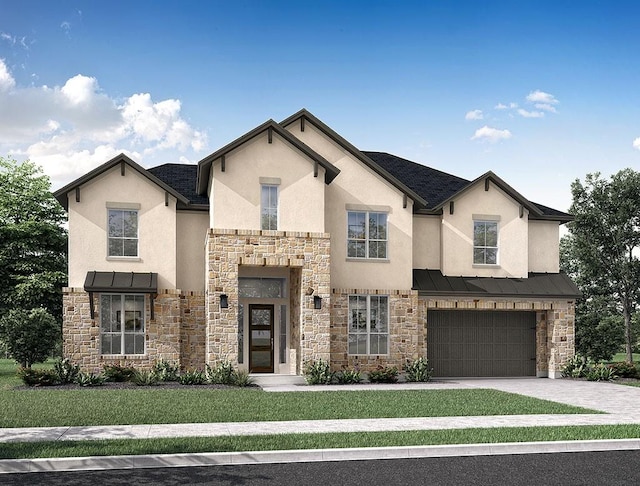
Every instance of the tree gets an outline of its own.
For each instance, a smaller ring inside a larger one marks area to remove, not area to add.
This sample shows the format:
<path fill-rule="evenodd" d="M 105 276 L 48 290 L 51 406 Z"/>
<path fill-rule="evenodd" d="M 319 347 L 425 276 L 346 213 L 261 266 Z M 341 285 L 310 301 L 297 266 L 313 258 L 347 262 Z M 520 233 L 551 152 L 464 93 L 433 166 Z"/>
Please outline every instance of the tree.
<path fill-rule="evenodd" d="M 573 276 L 584 295 L 584 302 L 577 313 L 578 327 L 596 327 L 600 325 L 615 331 L 615 324 L 608 318 L 622 316 L 627 361 L 632 361 L 632 350 L 634 342 L 633 317 L 637 310 L 640 299 L 640 262 L 636 254 L 640 245 L 640 174 L 630 169 L 625 169 L 612 176 L 609 180 L 602 179 L 599 174 L 587 174 L 584 184 L 577 180 L 571 185 L 573 200 L 571 211 L 575 218 L 569 225 L 569 237 L 563 241 L 563 266 Z"/>
<path fill-rule="evenodd" d="M 0 243 L 0 317 L 7 316 L 13 309 L 22 309 L 29 312 L 33 309 L 42 308 L 52 315 L 59 327 L 62 320 L 62 288 L 66 283 L 66 271 L 67 233 L 64 227 L 66 216 L 64 210 L 50 192 L 50 180 L 39 167 L 29 161 L 20 163 L 13 159 L 0 157 Z M 0 334 L 9 347 L 8 336 Z"/>
<path fill-rule="evenodd" d="M 42 308 L 36 308 L 29 311 L 22 309 L 12 309 L 0 319 L 0 331 L 5 338 L 10 355 L 23 367 L 30 368 L 32 364 L 45 361 L 55 347 L 60 337 L 60 327 L 52 315 Z"/>

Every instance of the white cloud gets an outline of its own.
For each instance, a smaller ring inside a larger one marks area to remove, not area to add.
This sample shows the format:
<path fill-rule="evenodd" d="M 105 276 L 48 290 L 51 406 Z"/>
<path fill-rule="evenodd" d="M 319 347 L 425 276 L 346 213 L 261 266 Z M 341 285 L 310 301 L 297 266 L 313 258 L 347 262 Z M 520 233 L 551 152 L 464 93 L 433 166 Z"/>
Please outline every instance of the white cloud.
<path fill-rule="evenodd" d="M 195 129 L 181 117 L 181 101 L 176 99 L 154 101 L 150 93 L 135 94 L 118 101 L 102 91 L 96 78 L 79 74 L 69 79 L 60 87 L 36 86 L 18 87 L 4 61 L 0 58 L 0 113 L 12 113 L 7 117 L 0 117 L 0 153 L 9 153 L 27 158 L 40 165 L 52 179 L 54 189 L 76 178 L 121 152 L 126 153 L 142 165 L 173 162 L 183 157 L 197 160 L 208 143 L 206 133 Z"/>
<path fill-rule="evenodd" d="M 544 92 L 540 90 L 537 90 L 532 92 L 527 95 L 526 100 L 531 103 L 535 104 L 536 108 L 543 109 L 550 111 L 555 111 L 554 105 L 557 105 L 559 102 L 554 95 Z"/>
<path fill-rule="evenodd" d="M 538 111 L 529 111 L 522 109 L 518 109 L 517 112 L 522 116 L 526 118 L 540 118 L 544 117 L 544 112 Z"/>
<path fill-rule="evenodd" d="M 467 112 L 465 116 L 465 120 L 480 120 L 484 119 L 482 110 L 477 109 Z"/>
<path fill-rule="evenodd" d="M 498 103 L 494 108 L 494 109 L 499 110 L 504 110 L 508 109 L 508 106 L 502 103 Z"/>
<path fill-rule="evenodd" d="M 471 140 L 475 140 L 486 141 L 490 143 L 494 143 L 511 138 L 512 136 L 511 132 L 506 129 L 502 130 L 490 127 L 486 125 L 481 128 L 475 131 L 475 134 L 471 138 Z"/>
<path fill-rule="evenodd" d="M 640 150 L 640 136 L 633 141 L 633 147 L 636 149 Z"/>

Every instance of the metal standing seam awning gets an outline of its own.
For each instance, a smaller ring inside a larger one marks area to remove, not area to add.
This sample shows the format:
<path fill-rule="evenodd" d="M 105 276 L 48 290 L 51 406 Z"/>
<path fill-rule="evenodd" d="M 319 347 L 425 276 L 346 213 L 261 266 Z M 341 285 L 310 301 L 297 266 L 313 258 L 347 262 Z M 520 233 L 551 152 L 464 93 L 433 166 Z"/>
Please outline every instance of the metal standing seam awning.
<path fill-rule="evenodd" d="M 529 273 L 527 278 L 511 278 L 444 276 L 440 270 L 423 270 L 413 269 L 413 289 L 418 291 L 419 295 L 424 296 L 508 297 L 513 298 L 577 299 L 582 296 L 581 292 L 565 273 Z"/>
<path fill-rule="evenodd" d="M 84 290 L 89 293 L 91 318 L 94 319 L 95 314 L 93 296 L 93 292 L 128 293 L 142 293 L 150 295 L 151 303 L 150 307 L 151 311 L 151 319 L 154 320 L 154 305 L 153 301 L 157 293 L 157 273 L 150 272 L 146 273 L 132 272 L 107 272 L 89 271 L 87 273 L 84 285 Z"/>

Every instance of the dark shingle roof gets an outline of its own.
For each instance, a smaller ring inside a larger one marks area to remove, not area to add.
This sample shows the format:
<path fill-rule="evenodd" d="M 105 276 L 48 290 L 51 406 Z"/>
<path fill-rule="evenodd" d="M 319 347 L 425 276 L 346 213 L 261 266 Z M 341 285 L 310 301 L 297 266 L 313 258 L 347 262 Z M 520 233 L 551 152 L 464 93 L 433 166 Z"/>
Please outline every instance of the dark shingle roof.
<path fill-rule="evenodd" d="M 527 278 L 460 277 L 453 277 L 445 276 L 438 270 L 423 270 L 413 269 L 413 289 L 418 291 L 421 296 L 472 296 L 485 297 L 489 296 L 502 297 L 511 297 L 534 298 L 538 297 L 555 298 L 569 298 L 573 299 L 581 297 L 581 292 L 571 280 L 563 273 L 529 273 Z"/>
<path fill-rule="evenodd" d="M 422 165 L 388 153 L 363 151 L 363 153 L 388 172 L 417 193 L 428 202 L 428 208 L 433 209 L 469 185 L 471 181 Z M 543 205 L 530 202 L 542 212 L 542 219 L 552 219 L 556 218 L 562 221 L 568 221 L 574 218 L 569 214 Z"/>
<path fill-rule="evenodd" d="M 156 177 L 168 185 L 188 199 L 191 205 L 209 205 L 209 200 L 207 196 L 202 196 L 197 194 L 196 189 L 197 165 L 183 164 L 175 164 L 170 163 L 146 169 Z"/>

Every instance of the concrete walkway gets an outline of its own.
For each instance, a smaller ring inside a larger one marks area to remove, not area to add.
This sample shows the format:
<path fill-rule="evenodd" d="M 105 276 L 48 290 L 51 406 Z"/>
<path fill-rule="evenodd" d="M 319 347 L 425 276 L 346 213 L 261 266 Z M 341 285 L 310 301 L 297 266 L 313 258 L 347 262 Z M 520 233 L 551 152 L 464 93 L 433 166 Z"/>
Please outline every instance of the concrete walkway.
<path fill-rule="evenodd" d="M 459 389 L 489 388 L 577 406 L 601 412 L 597 414 L 482 416 L 325 420 L 303 420 L 299 421 L 187 424 L 131 425 L 72 427 L 12 428 L 0 429 L 0 442 L 117 439 L 131 439 L 277 434 L 289 433 L 360 432 L 500 427 L 632 424 L 640 424 L 640 388 L 607 383 L 597 383 L 584 381 L 525 378 L 521 379 L 469 379 L 447 380 L 423 384 L 408 383 L 387 385 L 317 386 L 278 385 L 264 388 L 266 392 L 289 392 L 294 391 L 317 392 L 335 390 Z M 640 449 L 640 440 L 628 441 L 588 441 L 580 444 L 573 442 L 552 446 L 548 443 L 520 446 L 530 452 L 550 452 L 559 447 L 563 450 L 605 450 L 613 448 Z M 54 460 L 0 461 L 0 472 L 17 471 L 24 467 L 30 470 L 44 462 L 57 470 L 75 467 L 77 460 Z M 190 465 L 197 456 L 218 464 L 223 456 L 225 463 L 236 463 L 237 456 L 227 454 L 177 455 L 178 463 L 171 465 Z M 421 454 L 458 455 L 462 449 L 458 446 L 420 447 Z M 375 451 L 376 458 L 394 457 L 398 454 L 416 454 L 414 448 L 383 448 Z M 292 461 L 300 457 L 309 459 L 309 454 L 326 459 L 335 455 L 336 450 L 315 452 L 288 451 Z M 510 450 L 513 454 L 518 448 L 486 444 L 469 446 L 474 453 Z M 285 451 L 271 451 L 270 453 L 250 454 L 258 462 L 281 460 Z M 375 452 L 361 450 L 347 455 L 343 450 L 339 457 L 365 458 Z M 81 463 L 90 469 L 100 468 L 100 458 L 84 459 Z M 132 459 L 128 455 L 125 463 L 145 463 L 142 458 Z M 153 456 L 147 456 L 147 464 L 157 464 Z M 114 467 L 113 457 L 109 467 Z"/>

